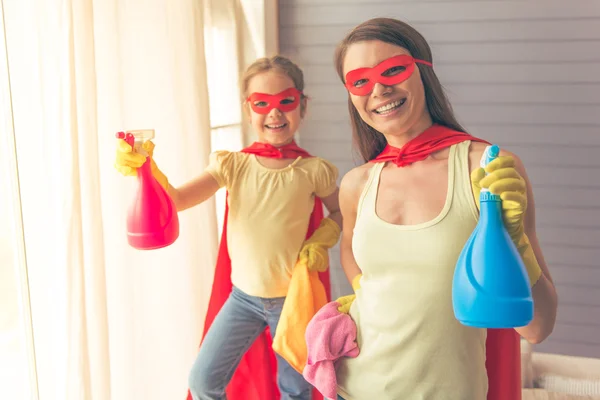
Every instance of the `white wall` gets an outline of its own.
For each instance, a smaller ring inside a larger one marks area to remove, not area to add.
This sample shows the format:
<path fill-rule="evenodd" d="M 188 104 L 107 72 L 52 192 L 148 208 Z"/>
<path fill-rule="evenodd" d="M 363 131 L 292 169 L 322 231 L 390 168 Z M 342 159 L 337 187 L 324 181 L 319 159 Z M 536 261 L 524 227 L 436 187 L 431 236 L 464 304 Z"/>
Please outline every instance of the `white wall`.
<path fill-rule="evenodd" d="M 562 0 L 533 1 L 375 0 L 280 0 L 280 47 L 283 54 L 293 57 L 305 71 L 307 84 L 306 93 L 312 97 L 308 118 L 301 132 L 301 143 L 314 153 L 334 161 L 343 174 L 355 165 L 351 150 L 351 137 L 346 106 L 346 94 L 335 72 L 332 59 L 335 45 L 349 29 L 371 17 L 387 16 L 398 18 L 410 23 L 426 37 L 433 49 L 435 68 L 451 99 L 460 121 L 474 135 L 483 137 L 517 153 L 524 161 L 534 187 L 537 207 L 537 226 L 544 253 L 556 283 L 560 299 L 558 320 L 554 333 L 538 350 L 578 355 L 600 357 L 600 1 L 584 0 L 569 2 Z M 333 256 L 336 263 L 332 270 L 335 295 L 349 291 L 339 265 L 337 248 Z"/>

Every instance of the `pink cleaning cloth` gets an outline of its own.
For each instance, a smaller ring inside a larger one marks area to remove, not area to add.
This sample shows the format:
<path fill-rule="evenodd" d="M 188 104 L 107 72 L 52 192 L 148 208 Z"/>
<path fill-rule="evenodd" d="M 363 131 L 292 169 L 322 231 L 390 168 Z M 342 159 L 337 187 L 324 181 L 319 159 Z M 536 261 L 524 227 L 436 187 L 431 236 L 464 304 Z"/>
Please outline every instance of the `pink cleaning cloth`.
<path fill-rule="evenodd" d="M 340 304 L 334 301 L 328 303 L 317 312 L 308 324 L 305 335 L 308 357 L 303 373 L 304 378 L 311 384 L 324 396 L 328 398 L 337 398 L 337 384 L 335 364 L 342 357 L 355 357 L 360 353 L 356 341 L 356 325 L 350 316 L 338 311 Z"/>

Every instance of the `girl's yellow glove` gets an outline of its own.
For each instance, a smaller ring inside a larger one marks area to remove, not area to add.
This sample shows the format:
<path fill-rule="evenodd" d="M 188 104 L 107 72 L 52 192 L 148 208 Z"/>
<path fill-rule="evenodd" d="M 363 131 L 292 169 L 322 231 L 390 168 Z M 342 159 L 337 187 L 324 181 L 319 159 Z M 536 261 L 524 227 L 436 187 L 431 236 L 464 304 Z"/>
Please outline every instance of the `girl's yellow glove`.
<path fill-rule="evenodd" d="M 329 218 L 324 218 L 321 222 L 319 227 L 305 242 L 299 254 L 299 262 L 305 263 L 310 271 L 314 271 L 323 272 L 328 268 L 329 260 L 328 249 L 334 246 L 339 239 L 341 230 L 337 223 Z"/>
<path fill-rule="evenodd" d="M 479 196 L 482 188 L 488 189 L 492 193 L 500 196 L 502 200 L 503 221 L 508 232 L 522 257 L 528 273 L 531 285 L 535 285 L 541 274 L 541 270 L 529 241 L 524 231 L 524 217 L 527 206 L 527 189 L 526 182 L 516 169 L 514 157 L 508 156 L 499 156 L 488 164 L 485 169 L 479 168 L 473 171 L 471 175 L 471 182 L 474 195 L 479 208 Z"/>
<path fill-rule="evenodd" d="M 134 151 L 130 145 L 123 139 L 117 139 L 117 143 L 116 158 L 114 167 L 122 174 L 126 176 L 137 176 L 137 170 L 146 162 L 146 156 Z M 167 177 L 159 170 L 153 159 L 153 150 L 155 146 L 152 141 L 149 140 L 143 143 L 142 148 L 147 152 L 150 157 L 152 175 L 166 191 L 169 186 Z"/>

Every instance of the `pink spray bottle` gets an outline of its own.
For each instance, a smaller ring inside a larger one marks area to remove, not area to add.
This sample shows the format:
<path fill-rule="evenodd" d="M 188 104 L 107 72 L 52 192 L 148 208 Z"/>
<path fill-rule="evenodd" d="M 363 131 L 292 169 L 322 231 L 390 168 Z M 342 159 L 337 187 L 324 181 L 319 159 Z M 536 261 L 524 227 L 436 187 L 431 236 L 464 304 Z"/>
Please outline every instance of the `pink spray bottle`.
<path fill-rule="evenodd" d="M 154 130 L 133 130 L 117 133 L 117 138 L 123 139 L 133 147 L 134 151 L 146 156 L 146 161 L 138 170 L 137 176 L 138 180 L 138 190 L 128 210 L 127 223 L 127 229 L 128 243 L 133 247 L 140 250 L 147 250 L 156 249 L 168 246 L 174 242 L 179 237 L 179 222 L 176 207 L 168 193 L 152 175 L 151 166 L 151 159 L 142 146 L 144 142 L 154 138 Z"/>

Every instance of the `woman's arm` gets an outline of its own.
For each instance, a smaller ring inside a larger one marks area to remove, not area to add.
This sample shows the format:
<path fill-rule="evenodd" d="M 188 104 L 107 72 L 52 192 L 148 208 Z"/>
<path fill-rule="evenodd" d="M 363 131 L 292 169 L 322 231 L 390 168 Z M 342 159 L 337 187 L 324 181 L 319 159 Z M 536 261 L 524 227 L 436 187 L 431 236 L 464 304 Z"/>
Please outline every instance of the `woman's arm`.
<path fill-rule="evenodd" d="M 550 273 L 542 252 L 537 236 L 535 225 L 535 202 L 531 184 L 522 161 L 515 155 L 507 151 L 501 150 L 499 156 L 511 156 L 515 162 L 515 168 L 525 181 L 526 185 L 527 207 L 524 216 L 524 232 L 529 241 L 537 262 L 542 272 L 540 277 L 531 289 L 534 302 L 534 319 L 526 326 L 515 330 L 530 343 L 539 343 L 546 339 L 552 332 L 555 324 L 557 309 L 557 293 Z M 472 142 L 469 157 L 470 171 L 479 168 L 479 163 L 487 144 Z M 474 193 L 477 200 L 480 193 Z"/>
<path fill-rule="evenodd" d="M 354 278 L 358 275 L 362 273 L 354 257 L 352 249 L 352 240 L 357 214 L 358 203 L 362 189 L 364 186 L 368 176 L 368 170 L 365 166 L 361 166 L 350 171 L 342 178 L 339 194 L 339 203 L 342 217 L 344 222 L 342 232 L 342 236 L 340 244 L 341 265 L 347 277 L 348 281 L 352 283 Z"/>
<path fill-rule="evenodd" d="M 554 328 L 557 311 L 557 293 L 550 273 L 542 252 L 537 236 L 535 224 L 535 204 L 532 187 L 523 164 L 519 158 L 513 154 L 506 153 L 515 159 L 516 169 L 526 182 L 528 204 L 524 219 L 524 231 L 528 238 L 536 258 L 541 269 L 542 273 L 539 279 L 532 288 L 532 292 L 534 303 L 534 318 L 530 324 L 524 327 L 515 330 L 530 343 L 540 343 L 550 335 Z"/>
<path fill-rule="evenodd" d="M 216 179 L 208 172 L 203 172 L 200 176 L 193 180 L 178 188 L 175 188 L 169 184 L 168 192 L 172 199 L 178 211 L 182 211 L 201 203 L 213 196 L 219 188 L 219 185 Z"/>

